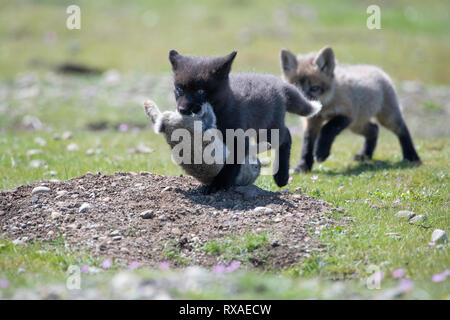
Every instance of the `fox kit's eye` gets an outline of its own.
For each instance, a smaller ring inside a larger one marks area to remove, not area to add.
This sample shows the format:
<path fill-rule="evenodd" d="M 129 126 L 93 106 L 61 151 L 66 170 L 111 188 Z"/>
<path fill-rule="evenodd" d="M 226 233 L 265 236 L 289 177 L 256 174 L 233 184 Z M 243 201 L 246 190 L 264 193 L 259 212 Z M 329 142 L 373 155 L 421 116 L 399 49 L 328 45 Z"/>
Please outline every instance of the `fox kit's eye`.
<path fill-rule="evenodd" d="M 320 93 L 322 89 L 320 86 L 312 86 L 310 89 L 311 92 L 314 93 Z"/>
<path fill-rule="evenodd" d="M 178 97 L 182 96 L 184 94 L 183 90 L 179 87 L 175 87 L 175 95 Z"/>
<path fill-rule="evenodd" d="M 197 94 L 200 96 L 204 96 L 205 92 L 203 89 L 199 89 L 198 91 L 197 89 Z"/>

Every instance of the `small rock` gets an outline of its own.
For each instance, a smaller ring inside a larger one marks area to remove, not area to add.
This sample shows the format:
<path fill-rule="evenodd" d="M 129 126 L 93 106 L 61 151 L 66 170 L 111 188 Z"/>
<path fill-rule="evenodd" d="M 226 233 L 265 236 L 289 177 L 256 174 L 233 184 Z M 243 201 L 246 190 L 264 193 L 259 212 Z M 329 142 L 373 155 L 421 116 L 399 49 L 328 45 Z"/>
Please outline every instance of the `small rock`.
<path fill-rule="evenodd" d="M 413 217 L 408 221 L 412 224 L 421 224 L 425 222 L 426 220 L 426 216 L 424 215 L 418 215 Z"/>
<path fill-rule="evenodd" d="M 43 151 L 38 149 L 32 149 L 28 150 L 26 154 L 28 156 L 26 157 L 31 157 L 35 155 L 43 154 Z"/>
<path fill-rule="evenodd" d="M 60 217 L 61 217 L 62 214 L 60 212 L 54 211 L 51 213 L 51 217 L 52 219 L 56 219 Z"/>
<path fill-rule="evenodd" d="M 29 166 L 33 168 L 38 168 L 44 166 L 44 161 L 40 160 L 33 160 L 29 162 Z"/>
<path fill-rule="evenodd" d="M 437 243 L 442 242 L 446 242 L 447 240 L 447 235 L 445 231 L 444 230 L 436 229 L 435 229 L 432 234 L 431 239 L 432 242 L 436 242 Z"/>
<path fill-rule="evenodd" d="M 415 213 L 410 211 L 404 210 L 400 211 L 395 214 L 395 217 L 402 218 L 410 219 L 414 217 L 415 215 Z"/>
<path fill-rule="evenodd" d="M 47 187 L 41 186 L 37 186 L 39 187 L 35 187 L 32 191 L 32 195 L 34 195 L 42 193 L 47 193 L 51 192 L 51 189 Z"/>
<path fill-rule="evenodd" d="M 182 233 L 180 229 L 176 227 L 174 228 L 172 228 L 171 233 L 175 235 L 181 235 Z"/>
<path fill-rule="evenodd" d="M 71 139 L 73 135 L 72 134 L 70 131 L 67 131 L 63 133 L 62 138 L 65 140 Z"/>
<path fill-rule="evenodd" d="M 43 147 L 44 146 L 47 144 L 46 140 L 40 137 L 36 137 L 34 140 L 34 142 Z"/>
<path fill-rule="evenodd" d="M 79 146 L 75 143 L 70 143 L 67 147 L 67 151 L 77 151 L 79 150 Z"/>
<path fill-rule="evenodd" d="M 149 219 L 154 217 L 155 216 L 155 212 L 154 214 L 153 210 L 147 210 L 145 211 L 141 213 L 140 212 L 140 217 L 144 219 Z"/>
<path fill-rule="evenodd" d="M 84 203 L 80 206 L 79 211 L 79 213 L 84 213 L 90 210 L 93 207 L 88 203 Z"/>
<path fill-rule="evenodd" d="M 123 238 L 120 236 L 115 236 L 111 239 L 113 239 L 113 241 L 119 241 Z"/>
<path fill-rule="evenodd" d="M 139 144 L 136 149 L 136 152 L 141 153 L 148 153 L 146 154 L 154 152 L 154 150 L 148 147 L 143 144 Z"/>
<path fill-rule="evenodd" d="M 113 231 L 108 235 L 112 236 L 115 236 L 120 235 L 120 231 L 119 230 L 115 230 Z"/>
<path fill-rule="evenodd" d="M 256 213 L 272 214 L 273 213 L 273 209 L 266 207 L 257 207 L 252 210 Z"/>
<path fill-rule="evenodd" d="M 21 239 L 16 239 L 11 242 L 15 245 L 20 245 L 24 243 Z"/>
<path fill-rule="evenodd" d="M 165 187 L 162 191 L 165 192 L 172 190 L 172 187 L 170 186 Z"/>

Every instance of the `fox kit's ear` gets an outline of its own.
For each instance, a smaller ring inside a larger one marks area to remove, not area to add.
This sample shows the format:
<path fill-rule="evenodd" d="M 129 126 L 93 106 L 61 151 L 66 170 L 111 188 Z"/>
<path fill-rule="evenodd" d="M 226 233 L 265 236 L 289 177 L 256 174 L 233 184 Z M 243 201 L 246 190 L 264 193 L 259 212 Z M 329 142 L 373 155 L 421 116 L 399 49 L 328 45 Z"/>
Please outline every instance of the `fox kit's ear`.
<path fill-rule="evenodd" d="M 331 47 L 327 46 L 320 50 L 318 54 L 316 56 L 314 60 L 314 63 L 318 66 L 319 70 L 326 74 L 330 76 L 333 74 L 335 66 L 335 56 L 333 51 Z"/>
<path fill-rule="evenodd" d="M 170 50 L 169 55 L 169 59 L 172 66 L 172 70 L 174 71 L 178 68 L 179 64 L 179 61 L 182 56 L 183 55 L 179 54 L 176 50 Z"/>
<path fill-rule="evenodd" d="M 231 67 L 235 57 L 237 55 L 237 51 L 233 51 L 233 52 L 224 57 L 219 58 L 217 59 L 215 67 L 213 71 L 213 72 L 217 78 L 223 79 L 227 78 L 231 70 Z"/>
<path fill-rule="evenodd" d="M 282 49 L 280 53 L 280 61 L 281 67 L 283 72 L 286 77 L 289 77 L 294 75 L 297 69 L 298 65 L 297 59 L 295 55 L 293 53 L 286 49 Z"/>

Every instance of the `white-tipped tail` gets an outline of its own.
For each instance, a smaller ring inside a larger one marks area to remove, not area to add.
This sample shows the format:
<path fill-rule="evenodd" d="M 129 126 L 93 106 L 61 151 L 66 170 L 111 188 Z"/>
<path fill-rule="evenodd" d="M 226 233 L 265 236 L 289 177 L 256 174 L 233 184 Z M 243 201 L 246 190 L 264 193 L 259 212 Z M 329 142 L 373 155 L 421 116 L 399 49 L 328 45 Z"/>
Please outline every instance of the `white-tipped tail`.
<path fill-rule="evenodd" d="M 313 107 L 313 110 L 311 114 L 306 117 L 308 118 L 312 117 L 314 116 L 320 112 L 322 108 L 322 104 L 318 101 L 310 101 L 310 103 Z"/>

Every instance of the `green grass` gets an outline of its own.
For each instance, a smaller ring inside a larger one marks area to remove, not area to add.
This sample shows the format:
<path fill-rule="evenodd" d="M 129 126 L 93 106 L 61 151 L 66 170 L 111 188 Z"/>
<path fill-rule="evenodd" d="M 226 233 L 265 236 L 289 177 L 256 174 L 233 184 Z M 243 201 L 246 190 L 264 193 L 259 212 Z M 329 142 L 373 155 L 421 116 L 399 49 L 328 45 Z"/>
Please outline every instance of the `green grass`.
<path fill-rule="evenodd" d="M 254 254 L 257 254 L 259 250 L 269 246 L 269 237 L 267 232 L 248 232 L 241 235 L 230 235 L 224 238 L 213 240 L 205 244 L 202 249 L 210 255 L 220 256 L 226 262 L 230 262 L 234 260 L 243 261 L 247 261 L 252 258 Z"/>
<path fill-rule="evenodd" d="M 44 72 L 50 66 L 67 61 L 79 62 L 107 69 L 136 70 L 151 72 L 169 72 L 168 51 L 176 47 L 180 52 L 201 55 L 223 55 L 236 49 L 239 53 L 234 66 L 235 70 L 263 71 L 280 74 L 278 58 L 280 48 L 286 47 L 302 53 L 317 50 L 325 45 L 331 45 L 335 48 L 338 60 L 347 63 L 366 63 L 379 65 L 400 80 L 416 79 L 429 83 L 448 83 L 450 79 L 450 66 L 446 63 L 450 45 L 450 24 L 446 14 L 449 8 L 447 1 L 441 0 L 430 2 L 416 1 L 357 1 L 349 0 L 337 2 L 322 0 L 296 2 L 291 0 L 273 1 L 266 0 L 226 1 L 219 0 L 187 1 L 124 1 L 21 1 L 7 0 L 0 3 L 0 61 L 1 77 L 10 78 L 18 72 L 34 69 Z M 66 7 L 75 3 L 81 7 L 81 30 L 68 30 L 65 23 L 67 18 Z M 366 29 L 367 7 L 375 3 L 381 7 L 381 30 L 370 30 Z"/>

